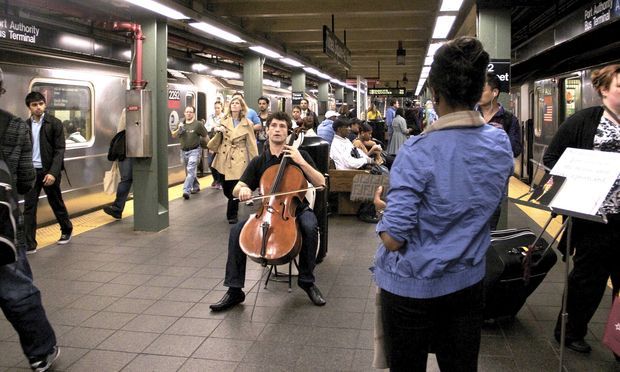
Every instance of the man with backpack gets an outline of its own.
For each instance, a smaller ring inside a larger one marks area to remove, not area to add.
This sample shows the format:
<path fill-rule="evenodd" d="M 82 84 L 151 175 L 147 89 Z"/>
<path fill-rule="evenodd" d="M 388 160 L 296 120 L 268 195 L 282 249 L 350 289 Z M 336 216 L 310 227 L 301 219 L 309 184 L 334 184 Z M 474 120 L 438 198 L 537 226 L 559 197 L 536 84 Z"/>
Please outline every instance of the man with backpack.
<path fill-rule="evenodd" d="M 120 116 L 116 134 L 111 141 L 108 156 L 108 161 L 118 161 L 118 166 L 121 178 L 117 188 L 115 200 L 112 204 L 104 207 L 102 211 L 116 219 L 121 219 L 123 211 L 133 183 L 133 159 L 126 157 L 126 116 L 126 112 L 124 108 Z"/>
<path fill-rule="evenodd" d="M 17 249 L 17 261 L 0 266 L 0 306 L 7 319 L 18 333 L 22 349 L 34 371 L 47 371 L 59 354 L 59 349 L 56 344 L 55 334 L 48 320 L 42 305 L 40 292 L 33 284 L 31 269 L 25 255 L 25 243 L 19 210 L 17 206 L 17 193 L 24 194 L 31 189 L 35 180 L 35 172 L 32 162 L 32 146 L 30 130 L 26 123 L 19 118 L 3 110 L 0 110 L 0 164 L 0 168 L 8 170 L 8 173 L 0 172 L 2 178 L 0 182 L 11 185 L 11 192 L 3 195 L 14 200 L 0 200 L 13 207 L 10 213 L 18 216 L 16 225 L 10 240 L 14 241 Z M 2 70 L 0 68 L 0 95 L 4 94 Z M 0 224 L 8 224 L 10 219 L 4 218 Z"/>
<path fill-rule="evenodd" d="M 480 112 L 483 118 L 486 123 L 500 129 L 504 129 L 508 135 L 514 158 L 518 157 L 522 151 L 521 132 L 518 119 L 509 111 L 504 108 L 498 101 L 498 97 L 500 93 L 500 81 L 497 75 L 488 71 L 486 75 L 486 80 L 481 97 L 475 109 Z M 502 203 L 501 202 L 491 217 L 490 224 L 492 230 L 495 230 L 499 221 Z"/>

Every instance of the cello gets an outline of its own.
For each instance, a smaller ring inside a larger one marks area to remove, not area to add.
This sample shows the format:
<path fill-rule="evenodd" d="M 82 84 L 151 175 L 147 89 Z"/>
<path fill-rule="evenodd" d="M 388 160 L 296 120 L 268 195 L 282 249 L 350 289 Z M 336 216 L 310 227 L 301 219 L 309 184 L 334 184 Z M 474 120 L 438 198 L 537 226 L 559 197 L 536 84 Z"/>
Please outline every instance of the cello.
<path fill-rule="evenodd" d="M 301 248 L 302 238 L 296 222 L 296 211 L 307 190 L 307 181 L 301 169 L 297 165 L 292 164 L 289 157 L 284 157 L 280 163 L 267 168 L 261 177 L 259 185 L 260 194 L 265 196 L 261 198 L 261 203 L 256 213 L 252 214 L 242 229 L 239 238 L 240 246 L 243 252 L 254 261 L 264 266 L 268 265 L 279 265 L 289 262 L 299 254 Z M 287 146 L 292 146 L 295 140 L 295 134 L 291 133 Z"/>

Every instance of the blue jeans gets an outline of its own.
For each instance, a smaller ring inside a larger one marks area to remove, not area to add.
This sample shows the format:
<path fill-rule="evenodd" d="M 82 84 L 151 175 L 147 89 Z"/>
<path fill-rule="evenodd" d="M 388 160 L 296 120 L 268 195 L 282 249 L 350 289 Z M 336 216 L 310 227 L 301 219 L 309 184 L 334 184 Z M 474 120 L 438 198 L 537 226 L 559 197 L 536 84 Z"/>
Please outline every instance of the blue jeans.
<path fill-rule="evenodd" d="M 33 283 L 31 270 L 26 257 L 24 248 L 20 246 L 18 262 L 8 265 L 0 266 L 0 306 L 7 319 L 18 333 L 23 352 L 30 360 L 37 359 L 51 353 L 56 343 L 55 334 L 48 320 L 42 305 L 40 293 Z"/>
<path fill-rule="evenodd" d="M 309 284 L 314 283 L 315 279 L 313 272 L 316 265 L 316 256 L 318 240 L 318 225 L 316 217 L 313 211 L 309 208 L 305 208 L 297 213 L 297 222 L 301 231 L 302 241 L 302 246 L 299 255 L 299 270 L 298 283 L 303 284 Z M 240 221 L 230 231 L 224 286 L 236 288 L 244 288 L 247 257 L 241 249 L 239 242 L 239 237 L 242 229 L 247 221 Z"/>
<path fill-rule="evenodd" d="M 121 181 L 119 183 L 117 188 L 116 197 L 111 207 L 116 211 L 122 213 L 130 191 L 132 185 L 133 179 L 133 158 L 127 158 L 124 160 L 118 162 L 119 169 L 121 177 Z"/>
<path fill-rule="evenodd" d="M 183 187 L 183 192 L 188 194 L 193 190 L 200 190 L 200 185 L 197 179 L 196 175 L 198 162 L 199 162 L 202 148 L 198 147 L 194 149 L 187 151 L 182 151 L 182 156 L 183 162 L 185 167 L 186 177 Z"/>

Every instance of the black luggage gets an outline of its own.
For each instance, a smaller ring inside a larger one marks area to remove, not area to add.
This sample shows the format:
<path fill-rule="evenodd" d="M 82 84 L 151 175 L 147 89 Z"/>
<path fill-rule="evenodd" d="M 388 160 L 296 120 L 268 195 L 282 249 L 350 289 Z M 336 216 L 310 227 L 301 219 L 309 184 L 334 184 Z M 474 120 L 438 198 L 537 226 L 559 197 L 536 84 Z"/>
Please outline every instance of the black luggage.
<path fill-rule="evenodd" d="M 535 241 L 537 235 L 528 229 L 510 229 L 491 232 L 491 245 L 486 255 L 486 276 L 484 280 L 485 296 L 485 302 L 484 319 L 493 319 L 501 317 L 514 317 L 524 304 L 528 296 L 538 287 L 558 259 L 553 249 L 548 249 L 548 243 L 543 239 L 539 240 L 532 253 L 528 280 L 524 280 L 524 269 L 523 262 L 526 256 L 527 247 Z"/>

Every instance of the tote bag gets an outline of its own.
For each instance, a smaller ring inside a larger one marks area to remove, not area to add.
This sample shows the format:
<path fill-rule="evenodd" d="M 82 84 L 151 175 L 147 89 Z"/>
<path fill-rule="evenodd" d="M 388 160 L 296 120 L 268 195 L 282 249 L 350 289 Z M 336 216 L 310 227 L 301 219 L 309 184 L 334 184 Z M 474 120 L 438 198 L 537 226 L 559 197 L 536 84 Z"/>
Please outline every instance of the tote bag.
<path fill-rule="evenodd" d="M 107 194 L 115 194 L 117 190 L 118 182 L 119 184 L 121 178 L 117 160 L 112 165 L 111 169 L 105 172 L 103 181 L 104 191 Z"/>
<path fill-rule="evenodd" d="M 619 297 L 616 297 L 611 308 L 604 334 L 603 340 L 603 344 L 613 351 L 615 355 L 620 355 L 620 302 Z"/>

